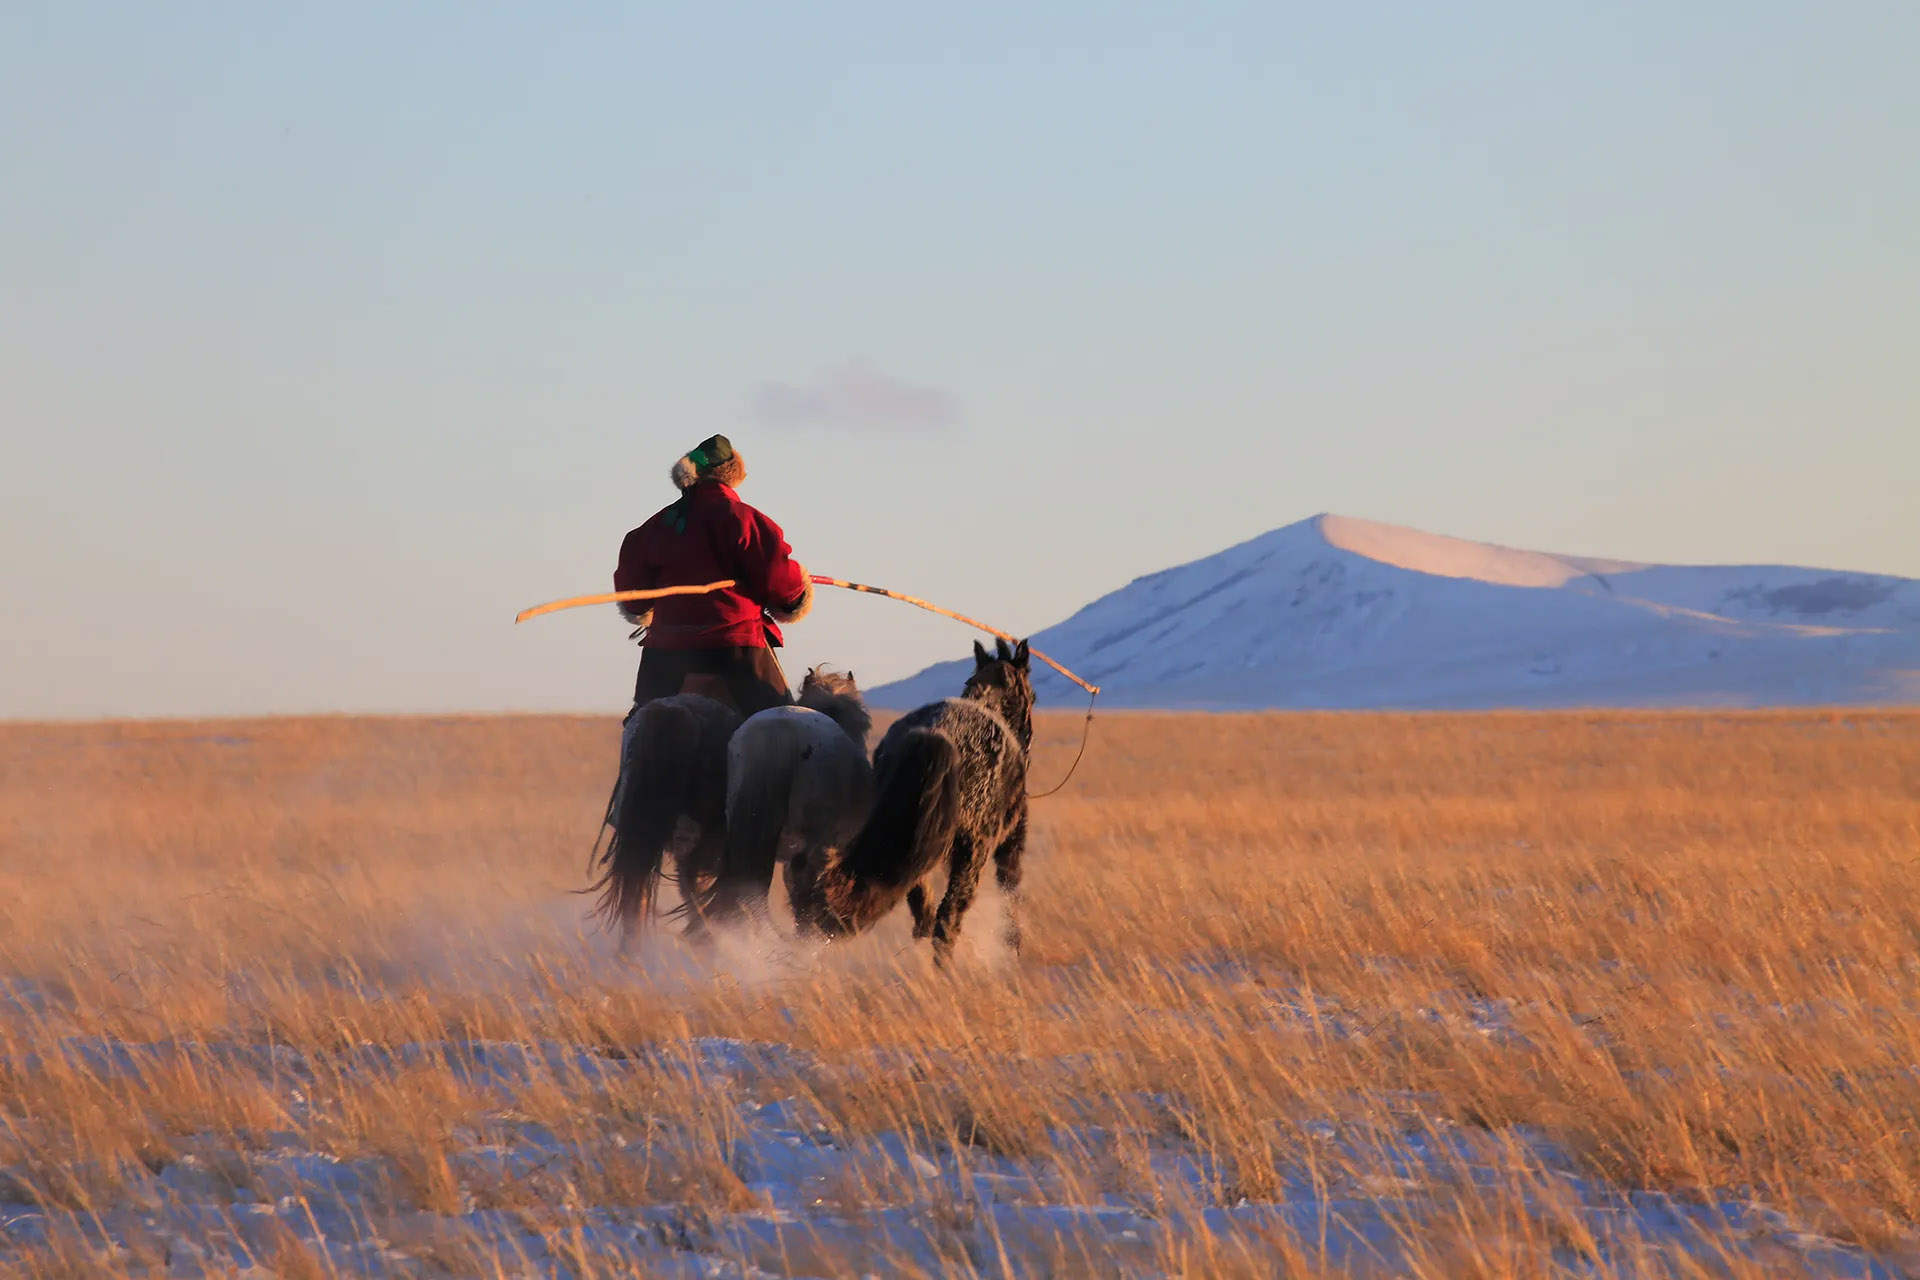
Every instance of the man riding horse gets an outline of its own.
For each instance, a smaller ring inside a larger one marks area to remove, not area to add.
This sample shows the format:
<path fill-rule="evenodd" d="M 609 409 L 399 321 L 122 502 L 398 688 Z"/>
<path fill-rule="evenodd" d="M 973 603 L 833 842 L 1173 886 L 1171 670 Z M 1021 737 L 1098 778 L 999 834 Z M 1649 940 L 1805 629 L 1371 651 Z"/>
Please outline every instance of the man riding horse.
<path fill-rule="evenodd" d="M 634 697 L 635 707 L 683 692 L 699 692 L 730 704 L 744 717 L 793 700 L 774 650 L 783 644 L 779 624 L 800 621 L 811 609 L 814 589 L 804 568 L 794 560 L 780 526 L 736 495 L 746 473 L 742 459 L 724 436 L 714 435 L 677 461 L 670 472 L 680 498 L 624 537 L 614 578 L 616 592 L 734 580 L 734 586 L 708 594 L 675 596 L 620 607 L 629 620 L 646 630 Z"/>

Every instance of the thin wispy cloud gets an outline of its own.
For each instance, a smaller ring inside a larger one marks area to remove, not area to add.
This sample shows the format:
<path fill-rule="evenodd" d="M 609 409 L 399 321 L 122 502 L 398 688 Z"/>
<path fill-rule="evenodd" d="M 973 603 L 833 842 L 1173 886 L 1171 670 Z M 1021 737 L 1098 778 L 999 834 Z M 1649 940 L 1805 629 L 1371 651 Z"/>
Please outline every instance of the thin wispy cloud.
<path fill-rule="evenodd" d="M 857 361 L 826 370 L 807 383 L 763 382 L 752 390 L 749 409 L 755 421 L 767 426 L 841 428 L 876 430 L 937 430 L 955 426 L 960 420 L 959 402 L 950 394 L 940 389 L 912 384 Z"/>

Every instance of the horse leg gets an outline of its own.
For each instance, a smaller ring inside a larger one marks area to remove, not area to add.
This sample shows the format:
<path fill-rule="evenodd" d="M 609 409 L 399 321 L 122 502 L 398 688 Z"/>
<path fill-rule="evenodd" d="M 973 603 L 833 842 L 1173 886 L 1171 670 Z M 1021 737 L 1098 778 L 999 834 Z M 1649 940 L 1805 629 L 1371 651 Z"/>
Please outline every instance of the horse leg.
<path fill-rule="evenodd" d="M 930 936 L 934 927 L 934 915 L 928 901 L 928 893 L 925 881 L 920 881 L 908 890 L 906 900 L 914 922 L 912 935 L 916 940 Z"/>
<path fill-rule="evenodd" d="M 722 849 L 722 836 L 710 828 L 703 828 L 699 837 L 685 853 L 676 859 L 676 881 L 680 890 L 685 921 L 682 932 L 683 940 L 703 949 L 711 944 L 710 899 Z"/>
<path fill-rule="evenodd" d="M 716 843 L 712 865 L 713 879 L 711 891 L 703 895 L 709 914 L 716 923 L 728 920 L 748 921 L 767 912 L 774 877 L 779 867 L 780 828 L 754 830 L 743 821 L 744 832 L 732 832 Z"/>
<path fill-rule="evenodd" d="M 935 963 L 944 967 L 948 961 L 959 932 L 961 919 L 976 895 L 983 859 L 979 856 L 972 833 L 962 830 L 955 833 L 950 853 L 948 885 L 934 921 L 932 932 Z"/>
<path fill-rule="evenodd" d="M 1005 897 L 1006 923 L 1004 937 L 1009 948 L 1016 956 L 1021 948 L 1022 937 L 1016 909 L 1019 889 L 1023 874 L 1021 863 L 1027 836 L 1027 816 L 1023 811 L 1013 829 L 994 851 L 996 882 Z"/>

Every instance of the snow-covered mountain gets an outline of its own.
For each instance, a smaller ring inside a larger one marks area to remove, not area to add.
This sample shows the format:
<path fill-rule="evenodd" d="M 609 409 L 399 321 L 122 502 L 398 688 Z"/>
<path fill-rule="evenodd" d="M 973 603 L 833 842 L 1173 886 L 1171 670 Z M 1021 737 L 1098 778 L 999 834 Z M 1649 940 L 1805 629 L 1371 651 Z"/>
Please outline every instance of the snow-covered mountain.
<path fill-rule="evenodd" d="M 1904 578 L 1793 567 L 1651 565 L 1515 550 L 1336 515 L 1319 515 L 1194 562 L 1138 579 L 1033 637 L 1033 644 L 1103 687 L 1102 705 L 1163 708 L 1451 708 L 1597 706 L 1751 706 L 1920 702 L 1920 582 Z M 970 664 L 954 661 L 872 692 L 876 705 L 905 707 L 957 693 Z M 1042 706 L 1066 706 L 1084 695 L 1035 663 Z"/>

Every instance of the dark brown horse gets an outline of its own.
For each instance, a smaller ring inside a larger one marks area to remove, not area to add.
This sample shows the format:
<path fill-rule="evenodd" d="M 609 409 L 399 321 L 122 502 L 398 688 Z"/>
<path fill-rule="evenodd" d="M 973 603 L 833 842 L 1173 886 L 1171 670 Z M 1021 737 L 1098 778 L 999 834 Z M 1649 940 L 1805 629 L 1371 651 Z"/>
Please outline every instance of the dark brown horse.
<path fill-rule="evenodd" d="M 932 936 L 936 962 L 946 963 L 989 859 L 1001 889 L 1008 894 L 1008 943 L 1017 951 L 1019 937 L 1012 896 L 1018 889 L 1027 828 L 1026 784 L 1034 702 L 1027 643 L 1012 647 L 1000 640 L 993 655 L 975 642 L 975 668 L 960 696 L 924 706 L 898 720 L 888 731 L 875 754 L 876 796 L 871 817 L 842 852 L 791 870 L 790 887 L 798 929 L 833 936 L 855 934 L 874 924 L 905 896 L 915 917 L 915 937 Z M 937 911 L 928 911 L 928 883 L 944 868 L 947 888 Z"/>
<path fill-rule="evenodd" d="M 609 925 L 619 927 L 624 943 L 630 943 L 651 914 L 666 859 L 671 853 L 683 899 L 690 901 L 718 872 L 726 829 L 727 746 L 743 719 L 734 707 L 697 693 L 681 693 L 636 707 L 623 731 L 622 772 L 613 808 L 615 832 L 600 862 L 603 872 L 590 888 L 601 893 L 595 913 Z"/>

